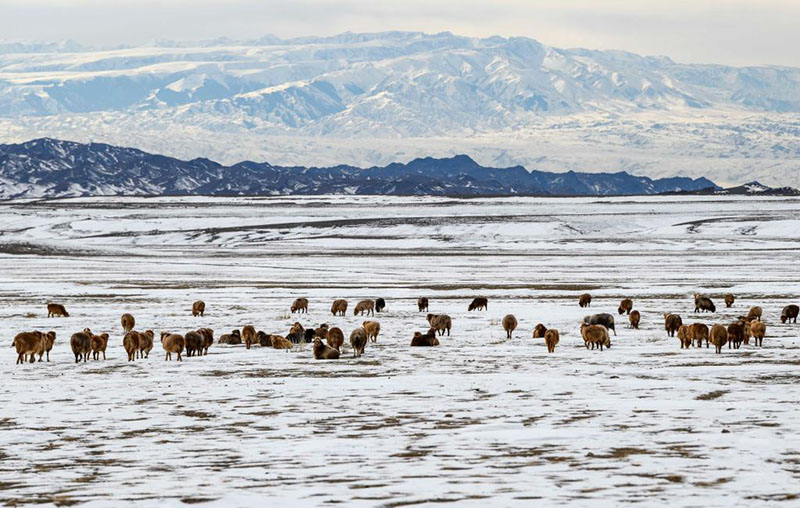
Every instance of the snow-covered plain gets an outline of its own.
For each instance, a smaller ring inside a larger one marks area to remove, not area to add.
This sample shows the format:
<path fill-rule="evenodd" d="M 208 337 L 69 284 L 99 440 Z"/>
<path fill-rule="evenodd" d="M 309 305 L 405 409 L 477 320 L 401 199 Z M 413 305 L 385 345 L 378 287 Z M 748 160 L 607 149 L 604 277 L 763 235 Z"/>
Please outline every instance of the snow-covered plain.
<path fill-rule="evenodd" d="M 198 503 L 220 506 L 304 505 L 399 506 L 418 504 L 611 506 L 626 503 L 681 506 L 789 506 L 800 497 L 800 325 L 781 325 L 780 308 L 799 301 L 800 200 L 775 198 L 528 198 L 486 199 L 337 197 L 95 199 L 0 203 L 0 329 L 6 344 L 0 381 L 0 504 L 175 505 Z M 329 314 L 333 298 L 386 298 L 378 343 L 369 345 L 363 358 L 318 363 L 307 346 L 288 353 L 260 347 L 212 346 L 208 356 L 165 363 L 158 343 L 149 359 L 128 363 L 121 345 L 120 314 L 132 311 L 139 329 L 185 331 L 206 325 L 219 334 L 250 323 L 267 332 L 285 334 L 292 322 L 341 326 L 347 335 L 364 318 Z M 686 322 L 727 323 L 755 304 L 763 306 L 767 333 L 763 348 L 682 350 L 663 330 L 661 313 L 679 312 Z M 610 351 L 585 350 L 577 326 L 587 312 L 614 312 L 622 297 L 631 297 L 643 316 L 641 330 L 630 330 L 620 315 Z M 16 366 L 10 343 L 17 330 L 56 330 L 58 337 L 50 362 Z M 429 296 L 431 312 L 451 314 L 455 327 L 439 348 L 408 348 L 413 331 L 426 329 L 424 314 L 416 310 L 416 297 Z M 107 360 L 76 365 L 69 349 L 68 336 L 86 327 L 112 334 Z M 553 355 L 530 332 L 538 321 L 561 330 L 561 342 Z M 693 292 L 708 293 L 719 306 L 716 315 L 693 315 Z M 521 322 L 512 340 L 505 340 L 499 321 L 510 312 Z M 290 302 L 301 295 L 310 299 L 309 315 L 288 317 Z M 47 300 L 65 303 L 70 318 L 46 318 Z M 481 294 L 490 298 L 488 312 L 466 312 L 470 299 Z M 206 317 L 193 319 L 189 309 L 196 298 L 207 302 Z M 595 295 L 590 309 L 579 309 L 576 297 L 585 290 Z M 739 297 L 732 309 L 725 309 L 720 295 L 728 290 Z"/>

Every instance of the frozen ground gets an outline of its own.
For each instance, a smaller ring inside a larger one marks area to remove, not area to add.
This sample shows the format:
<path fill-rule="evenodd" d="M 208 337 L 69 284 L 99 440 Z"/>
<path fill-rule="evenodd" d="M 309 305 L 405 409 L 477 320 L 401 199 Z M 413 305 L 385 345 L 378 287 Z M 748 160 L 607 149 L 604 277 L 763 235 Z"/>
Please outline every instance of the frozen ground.
<path fill-rule="evenodd" d="M 308 505 L 389 506 L 448 503 L 452 506 L 560 505 L 791 506 L 800 500 L 800 325 L 781 325 L 778 318 L 782 306 L 800 301 L 800 200 L 715 198 L 521 199 L 371 198 L 325 197 L 252 199 L 91 199 L 0 204 L 0 331 L 6 344 L 0 377 L 0 503 L 104 506 L 203 503 L 218 506 Z M 347 334 L 363 318 L 330 316 L 331 300 L 385 297 L 381 336 L 359 361 L 315 362 L 309 347 L 292 352 L 214 345 L 208 356 L 166 363 L 158 343 L 150 359 L 128 363 L 121 345 L 120 314 L 132 311 L 140 329 L 185 331 L 203 325 L 219 333 L 250 323 L 265 331 L 285 334 L 296 317 L 286 316 L 293 297 L 308 296 L 311 310 L 300 322 L 341 326 Z M 768 332 L 763 348 L 682 350 L 662 329 L 661 312 L 680 312 L 686 321 L 728 322 L 756 303 L 764 308 Z M 612 348 L 601 353 L 584 349 L 577 325 L 587 310 L 577 307 L 577 296 L 587 290 L 595 296 L 590 312 L 615 311 L 620 298 L 629 296 L 643 315 L 642 330 L 632 331 L 620 316 Z M 16 331 L 30 329 L 56 330 L 58 336 L 51 363 L 17 366 L 10 342 Z M 414 300 L 430 296 L 431 311 L 451 314 L 454 332 L 439 348 L 411 350 L 408 346 L 413 331 L 427 328 Z M 74 365 L 67 337 L 87 326 L 112 333 L 107 361 Z M 529 335 L 537 321 L 561 330 L 561 342 L 553 355 Z M 719 305 L 716 315 L 692 315 L 694 291 L 709 293 Z M 513 339 L 507 342 L 498 321 L 513 312 L 521 323 Z M 45 302 L 64 302 L 72 316 L 46 319 Z M 489 312 L 466 312 L 467 303 L 476 295 L 489 296 Z M 205 318 L 191 318 L 190 303 L 199 297 L 208 304 Z M 724 309 L 720 294 L 731 290 L 739 298 L 732 309 Z"/>

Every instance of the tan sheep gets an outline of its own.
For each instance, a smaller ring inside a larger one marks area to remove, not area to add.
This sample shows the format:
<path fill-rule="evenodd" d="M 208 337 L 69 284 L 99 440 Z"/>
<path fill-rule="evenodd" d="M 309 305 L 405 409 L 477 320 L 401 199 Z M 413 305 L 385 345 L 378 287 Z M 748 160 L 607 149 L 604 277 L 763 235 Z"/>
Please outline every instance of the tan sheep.
<path fill-rule="evenodd" d="M 621 314 L 625 313 L 629 314 L 633 307 L 633 303 L 632 299 L 628 298 L 626 298 L 621 301 L 618 310 L 618 312 L 621 316 Z"/>
<path fill-rule="evenodd" d="M 541 323 L 538 323 L 535 327 L 533 331 L 532 337 L 535 338 L 544 338 L 545 335 L 547 330 L 547 327 Z"/>
<path fill-rule="evenodd" d="M 430 326 L 438 332 L 440 336 L 443 336 L 445 331 L 449 337 L 452 325 L 452 321 L 449 315 L 443 314 L 427 314 L 427 320 Z"/>
<path fill-rule="evenodd" d="M 340 352 L 344 342 L 344 335 L 341 329 L 337 327 L 333 327 L 328 330 L 327 337 L 327 341 L 328 345 L 334 348 Z"/>
<path fill-rule="evenodd" d="M 368 299 L 366 300 L 362 300 L 358 302 L 354 309 L 354 315 L 359 315 L 359 313 L 364 316 L 365 312 L 368 315 L 374 315 L 374 311 L 375 303 L 373 300 Z"/>
<path fill-rule="evenodd" d="M 296 298 L 292 304 L 290 309 L 292 313 L 298 312 L 299 313 L 307 313 L 308 305 L 309 303 L 307 298 Z"/>
<path fill-rule="evenodd" d="M 763 340 L 765 336 L 766 332 L 766 327 L 765 323 L 760 321 L 751 323 L 751 331 L 753 336 L 755 340 L 755 345 L 760 347 L 763 346 Z"/>
<path fill-rule="evenodd" d="M 696 343 L 696 347 L 701 347 L 704 340 L 707 348 L 709 344 L 709 329 L 707 325 L 700 323 L 694 323 L 690 325 L 690 333 L 692 340 Z"/>
<path fill-rule="evenodd" d="M 711 343 L 715 346 L 717 354 L 720 354 L 723 346 L 727 343 L 727 331 L 723 325 L 718 324 L 714 324 L 711 329 L 709 333 L 709 339 Z"/>
<path fill-rule="evenodd" d="M 139 333 L 135 331 L 128 331 L 125 335 L 123 339 L 123 346 L 126 351 L 128 357 L 128 361 L 134 361 L 136 354 L 139 350 Z"/>
<path fill-rule="evenodd" d="M 60 304 L 52 303 L 47 304 L 48 317 L 69 317 L 69 313 L 65 309 L 64 305 Z"/>
<path fill-rule="evenodd" d="M 106 360 L 106 350 L 109 337 L 108 333 L 103 333 L 99 335 L 91 335 L 90 348 L 91 346 L 92 356 L 95 361 L 99 360 L 100 353 L 102 352 L 103 360 Z"/>
<path fill-rule="evenodd" d="M 327 359 L 339 359 L 339 351 L 333 347 L 323 344 L 320 337 L 315 337 L 314 342 L 313 352 L 316 360 Z"/>
<path fill-rule="evenodd" d="M 588 307 L 590 306 L 592 299 L 592 297 L 590 293 L 585 293 L 579 296 L 579 305 L 581 308 Z"/>
<path fill-rule="evenodd" d="M 292 349 L 293 345 L 291 341 L 281 336 L 277 335 L 270 335 L 272 346 L 275 349 L 282 349 L 288 351 Z"/>
<path fill-rule="evenodd" d="M 194 317 L 201 316 L 201 318 L 204 314 L 205 308 L 205 303 L 202 301 L 198 300 L 193 303 L 192 308 L 192 314 Z"/>
<path fill-rule="evenodd" d="M 596 345 L 602 352 L 604 346 L 608 348 L 611 348 L 610 338 L 608 334 L 607 328 L 601 325 L 589 325 L 585 323 L 581 323 L 581 334 L 583 339 L 588 350 L 591 344 L 591 349 L 595 349 Z"/>
<path fill-rule="evenodd" d="M 246 347 L 246 349 L 250 349 L 252 344 L 256 342 L 256 331 L 253 325 L 247 325 L 242 328 L 241 337 Z"/>
<path fill-rule="evenodd" d="M 365 330 L 367 334 L 368 339 L 369 339 L 373 342 L 377 342 L 377 339 L 380 332 L 380 323 L 376 321 L 368 321 L 363 321 L 362 325 Z"/>
<path fill-rule="evenodd" d="M 82 359 L 84 362 L 88 360 L 91 349 L 91 334 L 84 332 L 79 332 L 72 335 L 70 340 L 71 348 L 75 356 L 75 362 L 79 363 Z"/>
<path fill-rule="evenodd" d="M 544 335 L 544 339 L 549 353 L 554 353 L 556 345 L 559 343 L 559 330 L 551 328 L 546 331 Z"/>
<path fill-rule="evenodd" d="M 749 345 L 750 339 L 752 336 L 752 332 L 751 323 L 746 321 L 743 321 L 744 333 L 743 341 L 745 345 Z M 758 321 L 754 321 L 753 324 L 758 323 Z"/>
<path fill-rule="evenodd" d="M 724 293 L 724 301 L 725 303 L 727 308 L 730 308 L 733 304 L 735 300 L 735 299 L 734 295 L 730 293 L 726 293 L 725 295 Z"/>
<path fill-rule="evenodd" d="M 633 329 L 639 329 L 640 319 L 641 321 L 641 315 L 639 311 L 638 310 L 634 310 L 630 312 L 629 319 L 630 327 Z"/>
<path fill-rule="evenodd" d="M 339 315 L 340 316 L 345 316 L 346 311 L 348 306 L 347 300 L 343 299 L 338 299 L 333 302 L 331 309 L 332 314 L 335 316 Z"/>
<path fill-rule="evenodd" d="M 135 328 L 135 320 L 132 314 L 126 313 L 121 316 L 121 324 L 123 329 L 126 334 Z"/>
<path fill-rule="evenodd" d="M 143 333 L 139 333 L 139 354 L 140 358 L 149 358 L 149 353 L 154 346 L 154 333 L 152 330 L 148 330 Z"/>
<path fill-rule="evenodd" d="M 42 333 L 37 331 L 31 332 L 22 332 L 17 334 L 12 341 L 12 347 L 15 347 L 18 354 L 16 364 L 23 364 L 29 356 L 30 363 L 35 363 L 35 354 L 44 349 L 43 343 L 45 339 Z"/>
<path fill-rule="evenodd" d="M 418 308 L 419 312 L 428 311 L 429 301 L 427 297 L 421 297 L 417 299 Z"/>
<path fill-rule="evenodd" d="M 749 322 L 756 320 L 761 321 L 762 317 L 762 308 L 759 306 L 754 306 L 750 308 L 750 309 L 745 320 Z"/>
<path fill-rule="evenodd" d="M 172 359 L 172 353 L 177 353 L 177 361 L 182 361 L 182 354 L 185 341 L 183 336 L 167 332 L 162 332 L 161 337 L 162 346 L 166 353 L 165 357 L 165 361 L 168 361 Z"/>
<path fill-rule="evenodd" d="M 367 333 L 364 328 L 360 327 L 355 329 L 351 332 L 350 339 L 350 343 L 353 349 L 353 357 L 360 357 L 363 353 L 368 340 L 367 337 Z"/>
<path fill-rule="evenodd" d="M 518 321 L 514 315 L 509 314 L 503 317 L 502 324 L 503 328 L 507 335 L 507 339 L 511 339 L 513 332 L 518 326 Z"/>
<path fill-rule="evenodd" d="M 692 343 L 692 338 L 689 326 L 683 324 L 678 328 L 677 333 L 682 350 L 684 348 L 689 349 Z"/>

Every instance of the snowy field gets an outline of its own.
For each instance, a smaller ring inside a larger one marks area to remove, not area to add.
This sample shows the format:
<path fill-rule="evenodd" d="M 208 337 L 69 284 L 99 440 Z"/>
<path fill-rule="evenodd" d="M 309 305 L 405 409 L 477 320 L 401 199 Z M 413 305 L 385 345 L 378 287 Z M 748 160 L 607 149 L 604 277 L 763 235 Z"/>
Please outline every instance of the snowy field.
<path fill-rule="evenodd" d="M 689 506 L 791 506 L 800 500 L 800 326 L 779 323 L 782 306 L 800 302 L 800 199 L 677 198 L 485 199 L 319 197 L 315 198 L 226 198 L 92 199 L 0 203 L 0 325 L 5 346 L 0 377 L 0 504 L 115 505 L 303 506 L 514 505 L 612 506 L 622 504 Z M 292 351 L 214 345 L 207 356 L 165 363 L 159 342 L 148 359 L 127 363 L 119 318 L 124 311 L 135 314 L 138 329 L 185 331 L 205 325 L 218 335 L 247 324 L 284 336 L 295 319 L 313 326 L 325 322 L 349 332 L 365 318 L 329 314 L 333 299 L 385 298 L 379 339 L 356 361 L 348 348 L 340 361 L 315 362 L 309 345 Z M 685 322 L 728 323 L 753 305 L 762 305 L 768 333 L 762 348 L 682 350 L 663 330 L 662 312 L 680 312 Z M 9 346 L 18 330 L 55 330 L 58 337 L 49 363 L 15 365 L 16 354 Z M 413 331 L 426 331 L 425 315 L 415 308 L 417 296 L 430 297 L 430 311 L 452 315 L 455 327 L 439 348 L 408 348 Z M 584 314 L 611 311 L 619 320 L 610 351 L 586 351 L 577 326 Z M 86 327 L 111 333 L 107 360 L 75 365 L 68 336 Z M 554 355 L 530 333 L 539 321 L 562 332 Z M 630 330 L 615 308 L 627 296 L 643 315 L 641 330 Z M 693 292 L 707 293 L 717 303 L 717 314 L 693 315 Z M 512 340 L 506 340 L 499 321 L 510 312 L 521 322 Z M 46 318 L 46 301 L 63 302 L 71 317 Z M 308 315 L 288 316 L 293 298 L 309 297 Z M 474 296 L 488 296 L 488 312 L 466 312 Z M 206 317 L 193 319 L 189 309 L 196 298 L 207 302 Z M 588 290 L 594 297 L 590 310 L 577 307 L 578 295 Z M 724 309 L 723 292 L 738 296 L 732 309 Z"/>

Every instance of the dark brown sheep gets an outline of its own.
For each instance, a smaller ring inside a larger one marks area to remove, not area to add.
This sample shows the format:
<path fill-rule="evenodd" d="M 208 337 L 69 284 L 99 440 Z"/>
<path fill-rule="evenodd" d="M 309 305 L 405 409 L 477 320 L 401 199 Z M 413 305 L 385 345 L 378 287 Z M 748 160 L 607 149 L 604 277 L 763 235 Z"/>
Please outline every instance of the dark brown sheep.
<path fill-rule="evenodd" d="M 734 303 L 735 299 L 734 295 L 730 293 L 726 293 L 724 296 L 724 301 L 726 305 L 727 309 L 728 308 L 732 307 L 733 303 Z"/>
<path fill-rule="evenodd" d="M 749 322 L 756 320 L 761 321 L 762 317 L 762 308 L 758 306 L 754 306 L 750 308 L 750 309 L 745 319 Z"/>
<path fill-rule="evenodd" d="M 415 333 L 410 344 L 411 347 L 434 347 L 440 345 L 438 338 L 436 336 L 436 329 L 430 328 L 424 335 L 419 332 L 415 332 Z"/>
<path fill-rule="evenodd" d="M 641 321 L 641 315 L 639 311 L 638 310 L 634 310 L 630 312 L 629 319 L 630 327 L 633 329 L 639 329 L 640 319 Z"/>
<path fill-rule="evenodd" d="M 203 335 L 198 331 L 188 331 L 184 336 L 184 341 L 186 353 L 187 357 L 195 356 L 201 354 L 202 348 L 203 350 L 204 339 Z"/>
<path fill-rule="evenodd" d="M 367 343 L 367 334 L 363 327 L 358 327 L 351 332 L 350 339 L 350 343 L 353 349 L 353 357 L 359 357 L 363 354 L 365 347 Z"/>
<path fill-rule="evenodd" d="M 484 297 L 477 297 L 479 298 L 474 298 L 472 302 L 468 305 L 468 311 L 479 310 L 488 310 L 488 299 Z"/>
<path fill-rule="evenodd" d="M 541 323 L 538 323 L 535 327 L 533 331 L 532 337 L 535 338 L 544 338 L 545 335 L 547 330 L 547 327 Z"/>
<path fill-rule="evenodd" d="M 238 345 L 242 344 L 242 341 L 240 332 L 238 329 L 234 329 L 230 334 L 224 334 L 219 337 L 217 342 L 220 344 L 234 345 Z"/>
<path fill-rule="evenodd" d="M 633 307 L 633 303 L 632 299 L 628 298 L 626 298 L 621 301 L 619 306 L 618 308 L 618 312 L 621 316 L 624 312 L 625 313 L 629 314 Z"/>
<path fill-rule="evenodd" d="M 327 341 L 328 345 L 334 348 L 340 352 L 344 342 L 344 335 L 341 329 L 337 327 L 333 327 L 328 330 L 327 337 Z"/>
<path fill-rule="evenodd" d="M 670 337 L 674 337 L 675 334 L 682 324 L 682 320 L 680 315 L 669 313 L 665 313 L 665 329 L 667 333 Z"/>
<path fill-rule="evenodd" d="M 246 347 L 246 349 L 250 349 L 251 345 L 256 342 L 256 332 L 255 328 L 251 325 L 247 325 L 242 328 L 241 336 L 244 343 Z"/>
<path fill-rule="evenodd" d="M 313 352 L 316 360 L 333 359 L 339 359 L 340 354 L 338 350 L 330 346 L 323 344 L 321 338 L 317 337 L 314 340 Z"/>
<path fill-rule="evenodd" d="M 717 355 L 720 354 L 723 346 L 727 343 L 727 332 L 724 326 L 718 324 L 714 324 L 711 329 L 709 333 L 709 339 L 711 344 L 715 345 Z"/>
<path fill-rule="evenodd" d="M 193 302 L 192 309 L 192 314 L 194 317 L 201 316 L 201 318 L 204 314 L 205 308 L 205 303 L 202 301 L 198 301 Z"/>
<path fill-rule="evenodd" d="M 292 313 L 298 312 L 299 313 L 307 313 L 308 305 L 308 298 L 296 298 L 292 304 L 290 309 Z"/>
<path fill-rule="evenodd" d="M 716 312 L 716 308 L 713 302 L 710 298 L 697 294 L 695 294 L 694 298 L 695 308 L 694 312 Z"/>
<path fill-rule="evenodd" d="M 207 356 L 209 347 L 213 344 L 214 340 L 213 334 L 213 330 L 209 328 L 201 328 L 197 330 L 203 337 L 202 354 Z"/>
<path fill-rule="evenodd" d="M 47 304 L 48 317 L 69 317 L 69 313 L 65 309 L 64 305 L 60 304 L 52 303 Z"/>
<path fill-rule="evenodd" d="M 592 298 L 591 294 L 587 293 L 585 293 L 579 296 L 579 305 L 581 308 L 588 307 L 591 305 Z"/>
<path fill-rule="evenodd" d="M 377 312 L 381 312 L 385 309 L 386 305 L 384 298 L 377 298 L 375 301 L 375 311 Z"/>
<path fill-rule="evenodd" d="M 727 338 L 729 349 L 732 347 L 735 349 L 739 349 L 739 348 L 744 341 L 745 335 L 745 323 L 741 319 L 727 326 Z"/>
<path fill-rule="evenodd" d="M 556 345 L 559 343 L 559 330 L 551 328 L 546 331 L 544 335 L 545 343 L 548 349 L 548 353 L 554 353 Z"/>
<path fill-rule="evenodd" d="M 88 359 L 91 351 L 91 335 L 85 332 L 79 332 L 72 335 L 70 340 L 71 348 L 75 356 L 75 362 L 79 363 L 82 359 L 85 363 Z"/>
<path fill-rule="evenodd" d="M 425 297 L 421 297 L 417 299 L 418 308 L 419 312 L 428 311 L 429 303 L 429 299 Z"/>
<path fill-rule="evenodd" d="M 502 324 L 503 328 L 507 335 L 507 339 L 511 339 L 514 331 L 518 325 L 518 321 L 514 315 L 509 314 L 503 317 Z"/>
<path fill-rule="evenodd" d="M 785 306 L 782 310 L 781 315 L 781 322 L 784 323 L 791 322 L 796 323 L 797 321 L 798 314 L 800 314 L 800 306 L 793 304 Z"/>
<path fill-rule="evenodd" d="M 709 329 L 707 325 L 700 323 L 694 323 L 690 325 L 690 334 L 692 339 L 695 343 L 696 347 L 702 347 L 703 340 L 705 340 L 706 346 L 707 348 L 709 344 Z"/>
<path fill-rule="evenodd" d="M 341 316 L 345 316 L 346 311 L 348 306 L 347 300 L 343 299 L 337 299 L 332 303 L 331 311 L 334 316 L 338 315 Z"/>

